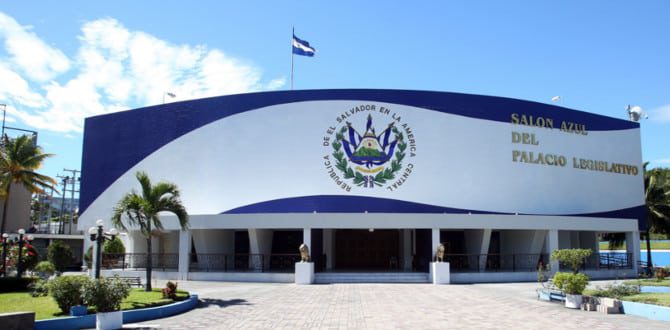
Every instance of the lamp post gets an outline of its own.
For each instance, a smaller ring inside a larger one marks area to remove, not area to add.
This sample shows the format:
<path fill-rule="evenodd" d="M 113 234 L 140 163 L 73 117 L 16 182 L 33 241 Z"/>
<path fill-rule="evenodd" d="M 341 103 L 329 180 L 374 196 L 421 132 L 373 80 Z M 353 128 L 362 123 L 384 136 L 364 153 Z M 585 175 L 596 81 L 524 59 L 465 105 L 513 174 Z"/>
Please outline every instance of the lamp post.
<path fill-rule="evenodd" d="M 2 246 L 3 250 L 2 255 L 2 273 L 3 277 L 6 277 L 6 259 L 7 255 L 8 239 L 9 235 L 7 233 L 3 233 L 2 236 Z"/>
<path fill-rule="evenodd" d="M 22 228 L 18 230 L 19 237 L 18 235 L 18 247 L 17 270 L 17 278 L 21 279 L 23 270 L 22 259 L 23 252 L 22 251 L 22 250 L 25 243 L 24 237 L 27 241 L 31 241 L 34 237 L 31 235 L 25 236 L 25 230 Z"/>
<path fill-rule="evenodd" d="M 108 232 L 104 232 L 103 227 L 104 220 L 100 219 L 96 221 L 96 227 L 90 227 L 89 230 L 90 240 L 96 242 L 95 265 L 95 279 L 100 278 L 100 274 L 102 251 L 102 246 L 105 240 L 110 240 L 119 234 L 118 233 L 117 229 L 113 228 Z"/>

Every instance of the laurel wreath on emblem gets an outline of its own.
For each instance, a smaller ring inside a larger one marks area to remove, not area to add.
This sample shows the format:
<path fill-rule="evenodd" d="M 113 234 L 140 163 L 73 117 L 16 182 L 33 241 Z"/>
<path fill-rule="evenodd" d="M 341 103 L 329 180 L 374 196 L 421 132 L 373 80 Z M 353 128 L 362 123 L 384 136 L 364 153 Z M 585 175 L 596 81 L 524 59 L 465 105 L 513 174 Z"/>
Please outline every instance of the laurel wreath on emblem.
<path fill-rule="evenodd" d="M 345 179 L 349 179 L 353 178 L 353 183 L 359 186 L 363 185 L 365 181 L 365 176 L 358 171 L 355 171 L 350 167 L 344 152 L 341 151 L 342 144 L 341 142 L 344 138 L 344 134 L 348 129 L 344 125 L 336 135 L 336 141 L 332 143 L 334 151 L 332 155 L 337 161 L 336 168 L 342 172 Z M 402 169 L 402 161 L 405 156 L 405 150 L 407 146 L 404 142 L 404 135 L 394 126 L 392 130 L 398 142 L 397 147 L 399 148 L 395 153 L 395 159 L 391 161 L 390 167 L 388 167 L 374 176 L 374 184 L 380 186 L 388 181 L 395 178 L 395 174 Z"/>

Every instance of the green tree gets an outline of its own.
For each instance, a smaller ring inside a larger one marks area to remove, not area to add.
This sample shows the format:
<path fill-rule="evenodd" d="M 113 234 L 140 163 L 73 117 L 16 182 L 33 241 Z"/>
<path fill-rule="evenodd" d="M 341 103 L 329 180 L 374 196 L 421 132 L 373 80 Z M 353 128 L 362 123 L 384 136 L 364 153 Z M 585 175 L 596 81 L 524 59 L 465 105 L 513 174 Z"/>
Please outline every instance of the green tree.
<path fill-rule="evenodd" d="M 670 171 L 667 169 L 657 169 L 647 170 L 646 168 L 649 163 L 645 162 L 643 166 L 644 172 L 645 200 L 647 215 L 646 239 L 647 249 L 647 258 L 649 266 L 653 266 L 650 241 L 650 231 L 657 233 L 666 234 L 670 233 Z"/>
<path fill-rule="evenodd" d="M 592 249 L 560 249 L 558 250 L 554 250 L 551 255 L 551 259 L 557 260 L 561 263 L 570 267 L 574 274 L 578 273 L 580 268 L 583 264 L 586 258 L 592 254 Z"/>
<path fill-rule="evenodd" d="M 180 227 L 184 230 L 188 228 L 188 215 L 180 199 L 180 194 L 176 185 L 168 182 L 160 182 L 153 186 L 147 174 L 143 172 L 137 172 L 136 176 L 142 188 L 141 195 L 134 190 L 122 197 L 114 209 L 112 220 L 113 225 L 126 231 L 127 229 L 123 221 L 125 219 L 129 226 L 135 226 L 139 227 L 142 234 L 146 238 L 147 248 L 146 283 L 146 291 L 151 291 L 152 251 L 151 247 L 152 233 L 152 228 L 162 231 L 163 227 L 159 215 L 160 212 L 169 212 L 175 214 L 178 219 Z"/>
<path fill-rule="evenodd" d="M 52 154 L 43 153 L 41 148 L 35 145 L 33 139 L 26 135 L 12 139 L 5 137 L 2 138 L 3 147 L 0 150 L 0 189 L 3 199 L 3 210 L 2 219 L 0 223 L 0 233 L 4 233 L 7 215 L 8 201 L 10 197 L 12 184 L 17 184 L 23 186 L 32 193 L 43 192 L 43 188 L 54 188 L 56 181 L 50 177 L 36 172 L 41 166 L 45 159 L 52 156 Z"/>
<path fill-rule="evenodd" d="M 61 240 L 56 240 L 48 246 L 47 259 L 55 266 L 56 270 L 60 272 L 64 272 L 68 266 L 72 263 L 73 259 L 73 254 L 71 248 Z"/>
<path fill-rule="evenodd" d="M 110 240 L 106 240 L 103 246 L 103 253 L 108 254 L 124 254 L 125 252 L 125 247 L 123 243 L 119 237 L 115 236 L 114 238 Z"/>

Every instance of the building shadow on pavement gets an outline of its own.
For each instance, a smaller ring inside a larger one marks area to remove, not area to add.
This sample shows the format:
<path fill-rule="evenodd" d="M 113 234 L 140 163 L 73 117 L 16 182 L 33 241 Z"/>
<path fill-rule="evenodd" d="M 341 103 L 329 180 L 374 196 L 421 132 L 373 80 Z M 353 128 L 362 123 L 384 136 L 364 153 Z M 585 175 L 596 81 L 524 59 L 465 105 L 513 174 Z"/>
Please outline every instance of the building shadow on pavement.
<path fill-rule="evenodd" d="M 235 299 L 227 300 L 219 299 L 205 298 L 201 298 L 200 303 L 197 308 L 206 308 L 213 305 L 222 308 L 230 306 L 239 305 L 252 305 L 244 299 Z"/>

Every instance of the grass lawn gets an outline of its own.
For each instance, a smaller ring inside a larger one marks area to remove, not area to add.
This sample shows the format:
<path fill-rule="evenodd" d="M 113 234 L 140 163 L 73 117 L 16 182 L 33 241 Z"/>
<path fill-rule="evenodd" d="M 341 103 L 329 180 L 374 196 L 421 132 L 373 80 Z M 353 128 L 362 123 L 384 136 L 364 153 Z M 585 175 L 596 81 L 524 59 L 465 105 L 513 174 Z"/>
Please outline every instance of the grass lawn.
<path fill-rule="evenodd" d="M 647 279 L 641 280 L 627 281 L 624 283 L 629 284 L 637 285 L 639 284 L 643 286 L 663 286 L 670 287 L 670 278 L 667 278 L 662 281 L 658 281 L 655 279 Z"/>
<path fill-rule="evenodd" d="M 652 250 L 657 249 L 670 249 L 670 242 L 653 241 L 653 240 L 650 242 Z M 600 248 L 601 250 L 605 250 L 609 248 L 608 242 L 600 242 Z M 646 249 L 646 241 L 641 240 L 640 245 L 640 249 L 642 250 Z M 616 248 L 621 250 L 626 249 L 626 245 L 625 242 L 622 246 L 618 247 Z"/>
<path fill-rule="evenodd" d="M 66 314 L 62 314 L 55 301 L 50 296 L 33 298 L 29 292 L 16 292 L 12 293 L 0 293 L 0 313 L 16 312 L 21 311 L 35 311 L 36 315 L 36 320 L 67 316 Z M 130 295 L 121 303 L 122 310 L 126 310 L 142 308 L 153 307 L 168 304 L 174 302 L 170 299 L 163 299 L 159 288 L 151 292 L 145 292 L 142 288 L 131 290 Z M 188 293 L 183 291 L 178 291 L 177 296 L 184 299 L 188 297 Z M 95 312 L 93 308 L 89 308 L 89 313 Z"/>
<path fill-rule="evenodd" d="M 670 294 L 666 293 L 641 293 L 639 294 L 630 296 L 626 296 L 621 299 L 622 300 L 637 302 L 657 305 L 666 306 L 670 307 Z"/>

